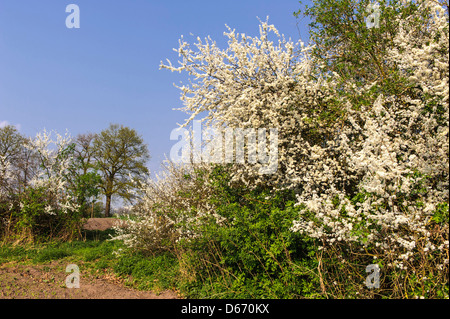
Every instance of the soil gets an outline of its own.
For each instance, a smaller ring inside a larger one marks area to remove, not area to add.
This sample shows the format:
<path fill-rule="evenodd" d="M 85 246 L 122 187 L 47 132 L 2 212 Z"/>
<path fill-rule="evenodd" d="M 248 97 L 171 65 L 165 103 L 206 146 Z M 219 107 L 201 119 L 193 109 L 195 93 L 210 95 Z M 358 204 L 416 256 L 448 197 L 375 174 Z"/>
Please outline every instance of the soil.
<path fill-rule="evenodd" d="M 4 263 L 0 265 L 0 299 L 175 299 L 179 298 L 176 292 L 172 291 L 152 292 L 154 291 L 141 291 L 130 288 L 125 285 L 125 280 L 116 276 L 112 273 L 107 271 L 98 271 L 95 273 L 89 273 L 83 272 L 83 265 L 79 264 L 80 276 L 80 288 L 68 288 L 65 283 L 66 277 L 71 274 L 64 271 L 67 265 L 58 260 L 47 264 L 33 265 L 23 265 L 12 262 L 8 263 Z M 109 218 L 91 218 L 85 223 L 84 228 L 90 230 L 105 230 L 111 227 L 120 220 Z"/>
<path fill-rule="evenodd" d="M 90 230 L 99 230 L 103 231 L 107 229 L 111 228 L 116 225 L 122 225 L 124 222 L 122 220 L 114 218 L 90 218 L 82 225 L 83 229 Z"/>
<path fill-rule="evenodd" d="M 105 273 L 91 274 L 83 274 L 82 266 L 80 266 L 80 288 L 66 288 L 65 279 L 70 274 L 65 272 L 66 265 L 55 263 L 46 265 L 32 265 L 34 266 L 11 264 L 3 264 L 0 269 L 0 299 L 177 299 L 177 294 L 172 291 L 164 291 L 158 294 L 151 291 L 140 291 L 125 286 L 122 279 L 118 279 L 113 275 Z"/>

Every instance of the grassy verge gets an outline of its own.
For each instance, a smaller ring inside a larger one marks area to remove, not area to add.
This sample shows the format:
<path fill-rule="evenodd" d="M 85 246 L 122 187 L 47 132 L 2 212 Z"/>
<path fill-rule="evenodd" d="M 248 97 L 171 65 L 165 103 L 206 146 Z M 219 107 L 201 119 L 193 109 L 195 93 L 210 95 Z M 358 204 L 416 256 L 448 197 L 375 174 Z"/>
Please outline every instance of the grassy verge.
<path fill-rule="evenodd" d="M 74 264 L 79 265 L 81 275 L 112 277 L 129 287 L 140 290 L 150 290 L 157 293 L 167 290 L 177 290 L 178 264 L 176 257 L 169 254 L 154 256 L 147 256 L 137 253 L 126 252 L 122 254 L 123 243 L 119 241 L 112 241 L 108 240 L 111 230 L 104 231 L 86 231 L 85 240 L 65 242 L 61 241 L 44 242 L 40 243 L 16 245 L 9 243 L 3 243 L 0 247 L 0 269 L 17 265 L 40 265 L 50 271 L 52 267 L 56 267 L 56 271 L 65 271 L 65 265 Z"/>

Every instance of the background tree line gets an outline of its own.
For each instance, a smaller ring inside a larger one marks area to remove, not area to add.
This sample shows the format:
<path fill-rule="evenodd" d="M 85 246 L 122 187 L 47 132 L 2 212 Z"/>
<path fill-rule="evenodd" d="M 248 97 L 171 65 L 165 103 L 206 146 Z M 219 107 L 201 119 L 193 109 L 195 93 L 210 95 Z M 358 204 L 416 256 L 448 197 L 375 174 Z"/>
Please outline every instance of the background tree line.
<path fill-rule="evenodd" d="M 62 212 L 67 220 L 76 220 L 93 215 L 94 209 L 98 211 L 102 205 L 97 202 L 102 196 L 105 200 L 104 217 L 111 217 L 111 204 L 113 197 L 132 203 L 137 197 L 133 192 L 135 181 L 147 178 L 149 173 L 146 164 L 150 157 L 148 149 L 141 136 L 133 129 L 117 124 L 113 124 L 99 133 L 90 133 L 80 134 L 74 138 L 56 134 L 56 138 L 45 131 L 32 138 L 26 137 L 13 126 L 0 127 L 0 208 L 3 232 L 7 227 L 10 231 L 25 225 L 29 228 L 43 223 L 52 228 L 63 227 L 66 222 L 58 221 L 55 226 L 49 221 L 56 218 L 47 218 L 45 223 L 41 217 L 59 216 Z"/>

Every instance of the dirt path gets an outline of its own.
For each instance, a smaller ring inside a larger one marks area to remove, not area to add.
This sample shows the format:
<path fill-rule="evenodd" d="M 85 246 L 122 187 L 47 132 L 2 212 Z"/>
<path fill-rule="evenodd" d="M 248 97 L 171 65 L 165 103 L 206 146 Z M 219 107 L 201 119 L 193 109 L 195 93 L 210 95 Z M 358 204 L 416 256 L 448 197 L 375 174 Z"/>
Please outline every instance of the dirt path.
<path fill-rule="evenodd" d="M 149 291 L 139 291 L 127 287 L 118 279 L 111 275 L 101 273 L 97 275 L 85 274 L 83 276 L 82 265 L 80 268 L 80 288 L 66 288 L 65 279 L 70 274 L 65 272 L 65 265 L 55 263 L 46 265 L 32 265 L 32 266 L 12 264 L 3 264 L 0 268 L 0 299 L 9 299 L 86 299 L 177 299 L 176 293 L 171 291 L 165 291 L 159 294 Z"/>
<path fill-rule="evenodd" d="M 102 231 L 110 228 L 116 225 L 123 223 L 123 221 L 119 219 L 113 218 L 90 218 L 82 225 L 83 229 L 90 230 L 100 230 Z"/>
<path fill-rule="evenodd" d="M 39 265 L 24 265 L 12 262 L 8 263 L 0 264 L 0 299 L 174 299 L 178 298 L 177 294 L 172 291 L 165 291 L 158 294 L 151 291 L 141 291 L 126 287 L 123 279 L 120 279 L 113 274 L 100 271 L 94 274 L 83 271 L 83 265 L 79 265 L 80 275 L 80 288 L 67 288 L 65 283 L 66 277 L 71 274 L 64 271 L 67 265 L 58 260 L 51 263 Z M 89 218 L 82 227 L 87 230 L 106 230 L 121 221 L 113 218 Z"/>

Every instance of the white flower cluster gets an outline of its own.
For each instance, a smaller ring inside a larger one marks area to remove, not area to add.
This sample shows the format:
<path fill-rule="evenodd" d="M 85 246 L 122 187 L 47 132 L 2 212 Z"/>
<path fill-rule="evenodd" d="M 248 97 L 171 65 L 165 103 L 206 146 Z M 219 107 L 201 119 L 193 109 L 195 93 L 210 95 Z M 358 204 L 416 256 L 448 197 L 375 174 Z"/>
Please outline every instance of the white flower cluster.
<path fill-rule="evenodd" d="M 378 247 L 394 260 L 394 265 L 403 268 L 417 246 L 425 247 L 427 251 L 448 251 L 448 236 L 438 248 L 432 242 L 432 235 L 428 226 L 438 204 L 448 202 L 449 144 L 448 126 L 449 118 L 448 95 L 449 67 L 448 17 L 440 6 L 432 1 L 420 1 L 419 10 L 405 21 L 399 21 L 400 31 L 394 41 L 394 47 L 390 50 L 386 60 L 398 65 L 413 86 L 421 92 L 414 98 L 407 94 L 399 96 L 379 96 L 373 105 L 356 113 L 351 111 L 351 105 L 347 105 L 348 123 L 341 128 L 338 147 L 340 156 L 330 163 L 322 163 L 331 157 L 323 156 L 329 149 L 318 146 L 316 161 L 303 180 L 312 181 L 303 185 L 303 192 L 298 195 L 298 204 L 303 205 L 309 213 L 314 213 L 312 218 L 305 216 L 296 222 L 292 230 L 304 232 L 314 237 L 323 238 L 330 243 L 337 241 L 355 242 Z M 429 11 L 431 16 L 428 26 L 424 26 L 421 37 L 417 37 L 418 29 L 408 29 L 408 22 Z M 348 199 L 346 186 L 355 182 L 362 196 L 357 202 Z M 320 180 L 327 180 L 327 190 L 316 186 Z M 346 174 L 341 174 L 337 168 L 344 161 Z M 443 228 L 443 233 L 449 232 Z"/>
<path fill-rule="evenodd" d="M 12 165 L 11 164 L 6 157 L 7 156 L 1 156 L 0 154 L 0 200 L 6 199 L 6 197 L 9 193 L 8 189 L 8 185 L 10 185 L 13 179 Z"/>
<path fill-rule="evenodd" d="M 30 141 L 24 146 L 36 154 L 40 165 L 40 168 L 29 182 L 30 186 L 37 188 L 44 187 L 52 199 L 52 205 L 45 208 L 47 214 L 54 215 L 56 209 L 60 210 L 64 213 L 68 213 L 78 209 L 78 205 L 74 199 L 68 194 L 66 184 L 67 182 L 65 176 L 68 175 L 70 166 L 73 161 L 73 155 L 67 150 L 73 141 L 67 131 L 64 136 L 54 132 L 57 138 L 53 140 L 52 133 L 44 131 L 37 134 L 35 138 L 30 138 Z"/>
<path fill-rule="evenodd" d="M 311 110 L 320 108 L 319 101 L 324 102 L 328 97 L 323 93 L 329 85 L 327 81 L 314 74 L 313 61 L 307 57 L 311 47 L 305 47 L 301 41 L 294 43 L 280 35 L 275 27 L 261 21 L 259 38 L 237 33 L 229 28 L 224 34 L 228 39 L 228 47 L 222 51 L 209 37 L 203 41 L 197 37 L 196 51 L 192 50 L 189 44 L 182 38 L 177 52 L 182 59 L 179 67 L 173 67 L 169 60 L 167 65 L 161 64 L 161 68 L 166 68 L 172 71 L 184 71 L 190 74 L 196 81 L 191 81 L 189 86 L 180 86 L 181 98 L 185 106 L 182 110 L 191 114 L 187 124 L 202 112 L 207 111 L 206 124 L 223 128 L 255 129 L 274 128 L 278 129 L 278 159 L 280 165 L 275 174 L 268 176 L 259 176 L 260 164 L 249 163 L 237 166 L 236 178 L 251 186 L 269 180 L 280 182 L 298 177 L 298 165 L 306 168 L 309 164 L 303 160 L 310 147 L 308 137 L 298 134 L 312 124 L 311 120 L 315 115 L 311 114 Z M 315 82 L 310 78 L 314 75 L 319 78 Z M 271 41 L 272 36 L 277 38 L 277 42 Z"/>
<path fill-rule="evenodd" d="M 124 244 L 128 247 L 144 250 L 164 250 L 170 248 L 170 243 L 174 243 L 182 238 L 191 238 L 199 235 L 197 227 L 202 223 L 203 218 L 214 217 L 216 222 L 221 222 L 222 218 L 214 213 L 214 208 L 209 202 L 211 190 L 207 181 L 210 170 L 209 164 L 203 163 L 176 163 L 166 160 L 163 164 L 162 174 L 157 175 L 155 180 L 150 179 L 139 188 L 138 195 L 141 200 L 138 204 L 130 208 L 130 213 L 126 223 L 115 226 L 116 234 L 112 240 L 124 240 Z"/>
<path fill-rule="evenodd" d="M 181 59 L 178 66 L 161 64 L 161 68 L 188 73 L 193 78 L 188 86 L 179 86 L 185 111 L 191 114 L 185 126 L 203 111 L 209 112 L 205 123 L 223 128 L 276 128 L 278 132 L 278 170 L 270 176 L 261 176 L 256 165 L 247 162 L 235 166 L 234 178 L 250 186 L 261 184 L 296 190 L 298 205 L 304 209 L 292 229 L 323 240 L 328 244 L 339 242 L 357 244 L 362 250 L 366 246 L 376 247 L 390 258 L 396 266 L 403 267 L 418 246 L 429 251 L 448 250 L 448 237 L 435 246 L 428 226 L 438 205 L 448 202 L 449 128 L 448 85 L 449 81 L 448 38 L 448 18 L 441 6 L 430 0 L 415 1 L 419 9 L 406 19 L 397 18 L 400 29 L 383 59 L 384 63 L 397 70 L 409 81 L 409 86 L 402 94 L 379 95 L 370 106 L 356 106 L 339 92 L 338 75 L 321 71 L 323 63 L 314 59 L 309 53 L 312 48 L 286 39 L 280 35 L 274 26 L 261 21 L 259 37 L 250 37 L 229 28 L 224 34 L 228 39 L 228 47 L 222 51 L 209 37 L 203 40 L 198 38 L 194 49 L 182 38 L 177 51 Z M 344 85 L 365 97 L 375 85 L 383 85 L 381 79 L 362 87 L 350 81 Z M 177 197 L 164 182 L 151 184 L 152 194 L 161 193 L 160 187 L 174 198 L 167 198 L 168 207 Z M 340 120 L 326 121 L 320 117 L 327 112 L 339 114 Z M 214 214 L 213 208 L 205 206 L 198 210 L 199 214 Z M 428 15 L 427 23 L 420 29 L 414 23 Z M 174 189 L 189 190 L 189 182 L 184 181 Z M 277 42 L 269 40 L 273 35 L 277 38 Z M 163 201 L 148 201 L 153 205 Z"/>
<path fill-rule="evenodd" d="M 278 147 L 278 158 L 284 160 L 302 149 L 302 136 L 297 141 L 294 132 L 298 130 L 296 126 L 304 119 L 294 105 L 309 105 L 314 102 L 315 93 L 320 94 L 320 87 L 327 85 L 325 81 L 318 83 L 311 82 L 307 79 L 311 73 L 311 61 L 306 58 L 308 49 L 300 42 L 296 44 L 280 35 L 273 25 L 263 21 L 260 26 L 260 36 L 255 38 L 242 34 L 238 34 L 229 28 L 224 34 L 229 40 L 227 49 L 221 50 L 209 37 L 203 41 L 197 37 L 196 53 L 182 37 L 177 52 L 182 59 L 179 67 L 174 67 L 169 60 L 167 65 L 161 64 L 161 68 L 166 68 L 172 71 L 186 71 L 196 80 L 188 86 L 179 86 L 185 106 L 182 110 L 192 114 L 184 126 L 188 125 L 198 114 L 205 111 L 209 112 L 204 125 L 221 129 L 254 129 L 283 128 L 282 136 L 278 136 L 278 145 L 286 145 L 281 153 Z M 214 212 L 214 208 L 209 202 L 210 186 L 203 181 L 206 177 L 199 176 L 200 171 L 207 175 L 210 169 L 207 163 L 195 162 L 195 156 L 191 156 L 186 163 L 179 164 L 167 162 L 162 176 L 155 181 L 149 180 L 142 188 L 142 205 L 138 211 L 138 221 L 130 221 L 129 227 L 118 229 L 119 238 L 127 239 L 126 244 L 132 247 L 159 242 L 158 238 L 174 224 L 181 225 L 173 235 L 175 239 L 197 236 L 197 227 L 204 218 L 213 218 L 219 223 L 224 220 Z M 235 179 L 250 185 L 269 180 L 283 180 L 285 168 L 277 169 L 275 174 L 268 176 L 259 174 L 261 164 L 243 160 L 243 164 L 236 165 Z M 285 113 L 292 120 L 286 123 L 280 113 Z M 274 34 L 278 39 L 277 45 L 268 38 Z"/>

